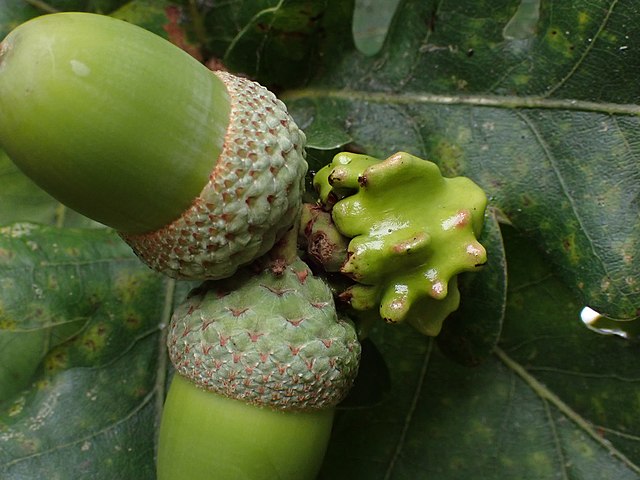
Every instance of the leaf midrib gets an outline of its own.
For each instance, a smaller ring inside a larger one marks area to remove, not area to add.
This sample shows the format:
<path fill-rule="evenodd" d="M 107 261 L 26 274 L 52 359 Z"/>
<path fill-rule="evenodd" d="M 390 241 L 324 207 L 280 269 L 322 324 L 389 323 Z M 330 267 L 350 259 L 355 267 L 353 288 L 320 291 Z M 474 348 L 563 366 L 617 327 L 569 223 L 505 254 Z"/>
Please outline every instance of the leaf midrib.
<path fill-rule="evenodd" d="M 616 115 L 627 115 L 640 116 L 640 105 L 590 101 L 575 99 L 547 98 L 540 96 L 510 96 L 488 95 L 453 95 L 426 93 L 406 93 L 371 91 L 314 87 L 310 87 L 282 92 L 279 97 L 286 103 L 307 99 L 316 100 L 329 99 L 395 105 L 452 105 L 500 108 L 507 109 L 532 109 L 563 110 L 589 112 Z"/>

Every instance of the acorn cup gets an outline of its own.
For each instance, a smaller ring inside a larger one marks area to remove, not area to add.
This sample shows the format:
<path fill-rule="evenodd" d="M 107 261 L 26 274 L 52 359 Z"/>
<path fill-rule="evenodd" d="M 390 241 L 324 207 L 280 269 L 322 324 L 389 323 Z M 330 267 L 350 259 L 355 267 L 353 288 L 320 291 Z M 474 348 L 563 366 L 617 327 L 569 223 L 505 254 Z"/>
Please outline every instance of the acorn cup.
<path fill-rule="evenodd" d="M 254 82 L 222 72 L 212 72 L 182 50 L 150 32 L 115 18 L 85 13 L 61 13 L 37 17 L 15 28 L 0 45 L 0 145 L 24 173 L 63 204 L 118 231 L 140 258 L 152 268 L 174 278 L 200 279 L 223 278 L 267 252 L 293 223 L 299 214 L 304 177 L 307 169 L 304 150 L 305 136 L 288 114 L 284 105 L 271 92 Z"/>

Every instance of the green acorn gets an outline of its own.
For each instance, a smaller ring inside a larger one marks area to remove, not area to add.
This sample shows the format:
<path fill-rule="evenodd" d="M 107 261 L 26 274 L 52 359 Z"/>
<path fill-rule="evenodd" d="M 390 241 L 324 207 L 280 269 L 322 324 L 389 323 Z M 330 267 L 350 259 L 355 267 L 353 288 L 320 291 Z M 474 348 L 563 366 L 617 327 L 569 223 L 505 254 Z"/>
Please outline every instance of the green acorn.
<path fill-rule="evenodd" d="M 141 28 L 106 16 L 82 13 L 62 13 L 38 17 L 17 27 L 0 44 L 0 144 L 22 171 L 61 202 L 95 220 L 115 228 L 147 265 L 172 277 L 199 279 L 224 277 L 268 251 L 298 217 L 306 165 L 304 157 L 305 136 L 288 114 L 285 106 L 271 92 L 256 83 L 222 72 L 214 73 L 174 45 Z"/>
<path fill-rule="evenodd" d="M 192 291 L 186 302 L 176 309 L 169 328 L 168 344 L 170 357 L 176 370 L 163 413 L 158 456 L 158 475 L 160 480 L 234 479 L 238 478 L 300 480 L 316 478 L 328 441 L 335 407 L 350 389 L 358 369 L 360 347 L 353 325 L 337 317 L 332 295 L 326 284 L 312 275 L 306 264 L 297 258 L 289 264 L 277 262 L 258 272 L 246 269 L 223 281 L 211 281 Z"/>
<path fill-rule="evenodd" d="M 338 270 L 356 282 L 339 295 L 357 311 L 378 310 L 379 316 L 389 323 L 407 321 L 425 335 L 436 335 L 440 332 L 443 320 L 459 306 L 460 296 L 457 286 L 457 274 L 467 271 L 477 271 L 486 261 L 486 250 L 477 240 L 482 228 L 487 199 L 482 189 L 466 177 L 444 178 L 435 164 L 403 152 L 399 152 L 382 161 L 365 155 L 340 153 L 314 176 L 314 184 L 324 207 L 330 211 L 333 224 L 324 223 L 325 236 L 333 238 L 342 235 L 349 238 L 346 255 L 333 255 L 344 259 Z"/>

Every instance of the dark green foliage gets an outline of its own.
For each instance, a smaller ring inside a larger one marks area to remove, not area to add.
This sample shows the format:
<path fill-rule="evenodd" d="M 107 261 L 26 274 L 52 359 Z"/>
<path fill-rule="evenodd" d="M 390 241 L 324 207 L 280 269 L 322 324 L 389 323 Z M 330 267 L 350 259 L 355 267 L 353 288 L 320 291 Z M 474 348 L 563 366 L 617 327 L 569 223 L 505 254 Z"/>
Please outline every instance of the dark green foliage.
<path fill-rule="evenodd" d="M 375 402 L 360 400 L 339 412 L 321 479 L 526 479 L 569 478 L 583 480 L 640 478 L 638 340 L 621 336 L 635 329 L 640 301 L 640 141 L 637 66 L 640 62 L 640 5 L 633 0 L 561 1 L 509 0 L 469 1 L 403 0 L 399 5 L 381 50 L 371 57 L 360 52 L 352 39 L 352 2 L 337 1 L 183 2 L 178 23 L 168 18 L 199 51 L 276 89 L 308 136 L 310 168 L 319 170 L 340 148 L 383 158 L 401 149 L 439 164 L 445 176 L 465 174 L 485 188 L 490 200 L 482 241 L 490 261 L 482 272 L 460 278 L 461 306 L 437 340 L 430 340 L 405 327 L 375 326 L 370 338 L 387 365 L 372 361 L 367 377 L 389 378 L 390 387 L 371 386 Z M 83 261 L 66 260 L 76 279 L 63 280 L 73 294 L 44 304 L 32 286 L 42 282 L 34 253 L 3 229 L 0 282 L 19 282 L 2 294 L 3 309 L 10 298 L 16 310 L 0 318 L 0 338 L 13 335 L 20 348 L 1 345 L 17 376 L 0 413 L 0 478 L 153 478 L 153 434 L 164 390 L 165 352 L 160 348 L 164 306 L 183 299 L 186 287 L 174 292 L 144 269 L 122 246 L 94 247 L 116 240 L 113 234 L 38 228 L 32 231 L 41 247 L 73 245 L 82 250 Z M 3 160 L 0 172 L 0 219 L 5 225 L 15 221 L 36 221 L 69 227 L 88 223 L 60 209 Z M 0 10 L 0 33 L 40 11 L 22 2 L 8 0 Z M 613 336 L 600 335 L 584 327 L 579 315 L 585 304 L 626 322 L 601 322 Z M 125 271 L 146 278 L 127 301 L 112 292 L 113 279 Z M 105 323 L 110 327 L 102 354 L 89 355 L 78 339 L 97 334 Z M 141 314 L 141 330 L 130 331 L 106 317 L 123 315 L 127 308 Z M 38 308 L 63 321 L 30 329 Z M 55 353 L 66 349 L 70 364 L 55 363 Z M 156 7 L 152 12 L 159 33 L 166 32 Z M 91 291 L 102 300 L 91 315 Z M 36 418 L 43 419 L 37 431 L 30 430 Z M 56 415 L 45 416 L 54 401 Z M 16 313 L 34 307 L 29 316 Z"/>

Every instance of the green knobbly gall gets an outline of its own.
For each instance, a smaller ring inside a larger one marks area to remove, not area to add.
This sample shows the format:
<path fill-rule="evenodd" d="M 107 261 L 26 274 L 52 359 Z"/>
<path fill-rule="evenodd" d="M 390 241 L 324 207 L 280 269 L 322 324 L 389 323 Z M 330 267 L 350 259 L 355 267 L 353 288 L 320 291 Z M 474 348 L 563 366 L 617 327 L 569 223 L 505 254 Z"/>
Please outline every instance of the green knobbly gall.
<path fill-rule="evenodd" d="M 478 270 L 486 261 L 486 249 L 476 240 L 482 229 L 487 199 L 482 189 L 466 177 L 444 178 L 436 164 L 403 152 L 399 152 L 382 161 L 365 155 L 342 153 L 315 175 L 314 184 L 323 205 L 330 210 L 334 224 L 340 233 L 350 238 L 346 261 L 339 270 L 357 283 L 339 295 L 357 311 L 378 308 L 380 317 L 390 324 L 406 321 L 426 335 L 437 335 L 446 316 L 457 309 L 460 299 L 456 278 L 459 273 Z"/>
<path fill-rule="evenodd" d="M 363 155 L 355 155 L 347 153 L 339 153 L 334 158 L 331 164 L 332 168 L 324 168 L 317 172 L 314 178 L 314 184 L 325 206 L 330 207 L 337 201 L 358 187 L 358 176 L 353 176 L 352 172 L 362 171 L 378 162 L 379 160 L 369 156 Z"/>

